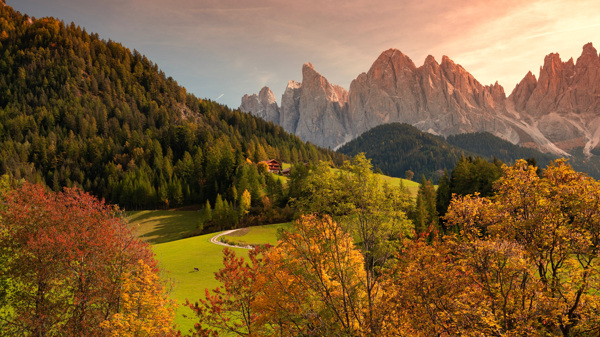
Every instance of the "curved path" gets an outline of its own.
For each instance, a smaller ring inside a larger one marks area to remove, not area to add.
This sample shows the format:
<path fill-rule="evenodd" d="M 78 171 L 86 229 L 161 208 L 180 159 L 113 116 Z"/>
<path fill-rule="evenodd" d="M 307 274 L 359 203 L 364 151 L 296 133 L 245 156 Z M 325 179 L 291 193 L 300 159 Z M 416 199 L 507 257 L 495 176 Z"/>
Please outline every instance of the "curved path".
<path fill-rule="evenodd" d="M 251 246 L 241 246 L 228 244 L 220 241 L 219 238 L 224 235 L 227 235 L 241 229 L 234 229 L 232 230 L 228 230 L 220 233 L 214 236 L 210 239 L 210 242 L 214 244 L 233 248 L 249 249 L 250 250 L 255 248 Z"/>

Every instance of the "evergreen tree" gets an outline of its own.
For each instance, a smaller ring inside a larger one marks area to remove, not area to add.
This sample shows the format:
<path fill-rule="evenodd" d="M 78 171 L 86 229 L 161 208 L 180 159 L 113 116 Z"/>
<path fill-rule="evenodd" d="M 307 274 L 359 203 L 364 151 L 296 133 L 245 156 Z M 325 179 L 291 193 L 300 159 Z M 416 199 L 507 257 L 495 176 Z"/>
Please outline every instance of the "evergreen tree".
<path fill-rule="evenodd" d="M 441 217 L 445 215 L 450 204 L 451 197 L 450 184 L 450 178 L 447 170 L 445 170 L 443 175 L 440 179 L 436 193 L 436 206 L 437 214 Z"/>
<path fill-rule="evenodd" d="M 415 227 L 415 231 L 419 234 L 427 232 L 430 226 L 437 226 L 438 218 L 436 207 L 436 194 L 434 186 L 431 180 L 427 180 L 423 174 L 417 196 L 415 210 L 412 219 Z"/>

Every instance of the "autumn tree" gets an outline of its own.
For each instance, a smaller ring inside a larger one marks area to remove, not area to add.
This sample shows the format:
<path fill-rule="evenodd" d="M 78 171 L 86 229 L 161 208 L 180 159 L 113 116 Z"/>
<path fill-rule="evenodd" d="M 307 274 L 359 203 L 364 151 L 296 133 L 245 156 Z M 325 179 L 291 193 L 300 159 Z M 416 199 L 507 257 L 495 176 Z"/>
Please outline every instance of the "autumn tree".
<path fill-rule="evenodd" d="M 384 315 L 383 335 L 416 336 L 471 335 L 492 336 L 511 336 L 540 335 L 543 317 L 548 313 L 545 306 L 539 304 L 543 299 L 538 292 L 539 286 L 534 277 L 534 270 L 528 265 L 521 248 L 518 244 L 502 240 L 484 241 L 480 240 L 470 241 L 455 240 L 451 235 L 442 240 L 438 237 L 431 242 L 423 238 L 406 244 L 397 264 L 386 279 L 384 300 L 391 308 Z"/>
<path fill-rule="evenodd" d="M 215 278 L 223 285 L 212 290 L 206 289 L 204 298 L 200 298 L 197 303 L 186 300 L 186 306 L 192 309 L 199 321 L 195 324 L 193 336 L 217 336 L 224 334 L 242 336 L 258 336 L 265 328 L 257 322 L 258 315 L 253 308 L 256 295 L 254 288 L 254 284 L 259 271 L 263 264 L 260 250 L 252 250 L 249 254 L 249 261 L 237 256 L 233 250 L 226 247 L 223 251 L 223 268 L 215 274 Z"/>
<path fill-rule="evenodd" d="M 244 190 L 241 196 L 240 197 L 240 216 L 244 216 L 249 211 L 251 204 L 251 196 L 248 190 Z"/>
<path fill-rule="evenodd" d="M 432 181 L 426 179 L 423 174 L 419 187 L 414 210 L 411 214 L 416 233 L 421 234 L 436 230 L 439 222 L 436 206 L 436 192 Z"/>
<path fill-rule="evenodd" d="M 120 308 L 119 312 L 112 314 L 108 319 L 101 323 L 101 327 L 104 333 L 112 337 L 127 337 L 150 336 L 160 337 L 173 335 L 173 322 L 175 314 L 174 301 L 168 298 L 163 285 L 155 271 L 141 259 L 133 269 L 122 273 L 122 281 L 120 299 Z"/>
<path fill-rule="evenodd" d="M 409 250 L 396 271 L 394 284 L 399 286 L 388 299 L 388 303 L 398 303 L 397 309 L 411 308 L 403 313 L 405 321 L 398 322 L 397 326 L 412 326 L 425 335 L 445 334 L 452 335 L 550 335 L 579 336 L 596 335 L 600 330 L 599 310 L 600 268 L 598 257 L 600 243 L 600 183 L 574 170 L 562 160 L 557 160 L 538 176 L 535 167 L 519 160 L 513 167 L 504 167 L 504 175 L 495 185 L 495 197 L 490 199 L 474 195 L 455 197 L 446 216 L 447 224 L 459 228 L 460 234 L 447 237 L 430 248 L 422 245 Z M 447 298 L 448 293 L 453 300 Z"/>
<path fill-rule="evenodd" d="M 124 272 L 137 270 L 138 261 L 142 261 L 153 273 L 157 272 L 156 262 L 148 245 L 135 238 L 114 208 L 77 189 L 67 189 L 60 193 L 49 192 L 42 186 L 25 183 L 19 188 L 9 191 L 4 197 L 0 210 L 0 254 L 3 261 L 0 278 L 6 281 L 7 287 L 0 309 L 0 329 L 5 336 L 102 336 L 101 323 L 114 314 L 122 311 L 121 292 Z"/>
<path fill-rule="evenodd" d="M 265 253 L 265 264 L 257 276 L 252 292 L 258 294 L 252 306 L 259 315 L 258 322 L 272 328 L 275 335 L 285 336 L 296 335 L 310 335 L 329 336 L 342 335 L 353 336 L 368 334 L 370 330 L 368 312 L 365 265 L 362 255 L 354 246 L 354 239 L 328 216 L 320 217 L 313 215 L 302 217 L 296 222 L 292 231 L 284 234 L 277 246 Z"/>
<path fill-rule="evenodd" d="M 359 154 L 349 162 L 345 162 L 338 173 L 333 173 L 325 163 L 321 163 L 304 179 L 302 191 L 299 195 L 296 204 L 301 213 L 308 214 L 329 215 L 356 239 L 356 243 L 364 257 L 365 269 L 366 274 L 365 283 L 368 304 L 367 308 L 369 324 L 376 333 L 380 320 L 373 314 L 379 304 L 379 299 L 381 270 L 393 256 L 399 239 L 411 233 L 412 225 L 406 216 L 405 211 L 409 209 L 410 197 L 402 189 L 392 188 L 387 184 L 382 183 L 377 175 L 373 173 L 370 161 L 365 158 L 364 154 Z"/>

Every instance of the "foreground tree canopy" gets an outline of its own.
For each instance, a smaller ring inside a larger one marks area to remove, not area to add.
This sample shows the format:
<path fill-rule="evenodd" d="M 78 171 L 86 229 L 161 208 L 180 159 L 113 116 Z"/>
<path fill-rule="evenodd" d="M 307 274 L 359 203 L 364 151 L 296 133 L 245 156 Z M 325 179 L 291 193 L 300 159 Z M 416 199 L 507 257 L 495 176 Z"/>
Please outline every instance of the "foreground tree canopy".
<path fill-rule="evenodd" d="M 394 245 L 395 256 L 371 271 L 368 259 L 378 256 L 366 248 L 360 235 L 350 235 L 351 229 L 341 216 L 338 222 L 322 212 L 301 217 L 275 248 L 250 254 L 252 263 L 246 263 L 229 250 L 225 257 L 225 268 L 218 274 L 225 286 L 214 293 L 207 291 L 206 299 L 193 306 L 200 319 L 197 335 L 217 335 L 224 330 L 244 336 L 279 335 L 358 336 L 597 336 L 600 332 L 600 183 L 574 170 L 563 161 L 556 161 L 540 174 L 533 165 L 520 161 L 511 167 L 503 166 L 503 175 L 494 185 L 495 195 L 488 197 L 472 195 L 454 197 L 444 220 L 459 232 L 433 238 L 404 236 L 402 242 Z M 377 292 L 369 294 L 369 273 L 375 276 Z M 246 317 L 225 323 L 214 319 L 216 312 L 223 317 Z M 331 181 L 324 181 L 322 193 L 331 193 Z"/>
<path fill-rule="evenodd" d="M 114 208 L 77 189 L 68 189 L 59 193 L 49 192 L 42 186 L 25 183 L 21 187 L 5 192 L 0 208 L 0 328 L 1 336 L 166 336 L 173 332 L 174 305 L 166 296 L 164 285 L 159 281 L 157 263 L 149 246 L 135 238 Z"/>

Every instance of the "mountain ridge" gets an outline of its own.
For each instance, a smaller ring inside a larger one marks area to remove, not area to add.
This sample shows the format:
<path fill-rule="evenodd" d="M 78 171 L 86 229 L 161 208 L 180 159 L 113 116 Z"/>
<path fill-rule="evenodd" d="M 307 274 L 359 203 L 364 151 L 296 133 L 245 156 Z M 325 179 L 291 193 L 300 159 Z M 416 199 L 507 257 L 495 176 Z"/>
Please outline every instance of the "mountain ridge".
<path fill-rule="evenodd" d="M 281 124 L 287 131 L 297 134 L 300 138 L 325 147 L 336 148 L 377 125 L 394 122 L 408 123 L 423 131 L 444 136 L 473 132 L 487 132 L 516 144 L 530 147 L 562 156 L 570 156 L 569 151 L 583 146 L 585 155 L 592 156 L 592 151 L 600 142 L 600 119 L 594 115 L 600 110 L 600 58 L 592 43 L 583 46 L 582 55 L 574 62 L 572 58 L 564 63 L 556 52 L 546 56 L 540 70 L 539 80 L 530 70 L 508 96 L 500 84 L 483 85 L 465 69 L 444 55 L 440 64 L 431 55 L 426 58 L 422 66 L 417 67 L 408 56 L 393 48 L 382 52 L 368 71 L 360 74 L 351 82 L 347 101 L 329 100 L 330 104 L 338 103 L 338 109 L 325 109 L 309 104 L 308 99 L 318 99 L 304 94 L 304 102 L 291 109 L 288 90 L 282 95 L 282 110 L 291 111 L 298 121 L 309 121 L 311 127 L 298 132 L 290 125 Z M 303 67 L 303 82 L 294 82 L 299 91 L 311 92 L 316 83 L 304 80 L 306 63 Z M 246 94 L 242 100 L 240 110 L 255 114 Z M 319 75 L 328 86 L 335 87 Z M 327 106 L 327 102 L 321 102 L 321 107 Z M 284 98 L 288 98 L 284 110 Z"/>

